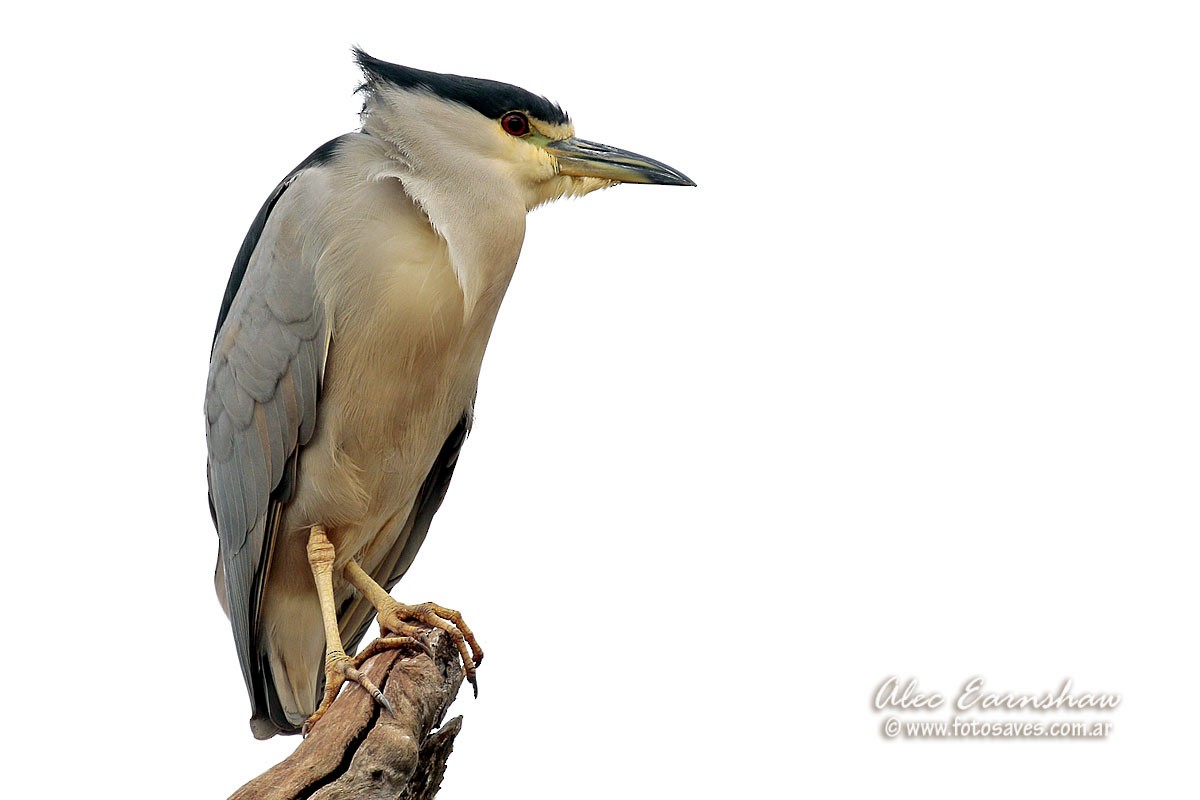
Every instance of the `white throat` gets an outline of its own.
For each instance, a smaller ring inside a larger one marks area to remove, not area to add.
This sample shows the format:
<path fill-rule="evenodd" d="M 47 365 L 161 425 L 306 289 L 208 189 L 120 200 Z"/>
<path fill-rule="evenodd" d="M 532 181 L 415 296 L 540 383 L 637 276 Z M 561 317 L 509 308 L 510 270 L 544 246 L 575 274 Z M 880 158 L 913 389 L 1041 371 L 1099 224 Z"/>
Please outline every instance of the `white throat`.
<path fill-rule="evenodd" d="M 394 151 L 388 154 L 395 167 L 387 172 L 400 180 L 405 190 L 426 215 L 435 230 L 446 241 L 452 267 L 463 294 L 465 319 L 471 317 L 477 306 L 498 307 L 514 271 L 523 242 L 526 211 L 525 193 L 503 161 L 493 153 L 496 137 L 476 111 L 422 93 L 385 88 L 369 99 L 364 114 L 364 131 L 387 141 Z"/>

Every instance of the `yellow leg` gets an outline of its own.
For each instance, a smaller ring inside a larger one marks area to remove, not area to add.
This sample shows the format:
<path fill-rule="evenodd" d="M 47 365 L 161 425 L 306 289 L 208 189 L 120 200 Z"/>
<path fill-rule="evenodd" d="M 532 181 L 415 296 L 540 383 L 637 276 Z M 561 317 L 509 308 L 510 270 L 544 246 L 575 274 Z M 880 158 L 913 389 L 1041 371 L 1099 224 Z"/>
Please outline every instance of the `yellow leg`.
<path fill-rule="evenodd" d="M 463 661 L 465 675 L 478 695 L 476 670 L 483 657 L 483 652 L 470 629 L 459 612 L 431 603 L 412 605 L 401 604 L 393 598 L 354 561 L 349 561 L 344 569 L 345 578 L 369 600 L 378 611 L 381 634 L 390 631 L 400 635 L 400 639 L 406 640 L 420 636 L 423 630 L 409 621 L 419 622 L 446 632 L 455 644 Z"/>
<path fill-rule="evenodd" d="M 304 730 L 306 734 L 326 712 L 336 698 L 343 683 L 348 680 L 358 683 L 390 713 L 394 713 L 391 705 L 377 687 L 357 669 L 355 664 L 346 654 L 341 640 L 334 597 L 332 578 L 335 555 L 334 547 L 328 538 L 324 526 L 316 525 L 311 528 L 307 549 L 308 558 L 316 586 L 326 637 L 326 685 L 322 701 L 312 716 L 305 722 Z"/>

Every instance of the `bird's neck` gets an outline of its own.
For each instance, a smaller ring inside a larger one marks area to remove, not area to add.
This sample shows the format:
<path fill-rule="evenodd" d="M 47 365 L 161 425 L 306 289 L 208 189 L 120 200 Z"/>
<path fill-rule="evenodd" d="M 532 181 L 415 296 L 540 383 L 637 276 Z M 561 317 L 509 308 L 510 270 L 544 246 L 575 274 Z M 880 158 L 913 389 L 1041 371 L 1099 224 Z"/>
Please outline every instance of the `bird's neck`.
<path fill-rule="evenodd" d="M 490 184 L 476 175 L 442 176 L 430 181 L 417 172 L 401 178 L 405 190 L 427 216 L 433 228 L 447 243 L 451 265 L 463 295 L 464 318 L 468 319 L 477 314 L 495 314 L 511 280 L 522 247 L 525 231 L 525 211 L 522 201 L 506 193 L 502 185 Z"/>
<path fill-rule="evenodd" d="M 446 242 L 451 264 L 463 295 L 464 321 L 468 321 L 477 313 L 494 315 L 512 277 L 522 246 L 525 232 L 526 200 L 519 185 L 502 164 L 483 158 L 466 158 L 425 143 L 402 143 L 388 136 L 389 175 L 398 179 L 408 195 L 426 216 L 434 230 Z M 385 139 L 386 132 L 375 132 L 366 131 Z"/>

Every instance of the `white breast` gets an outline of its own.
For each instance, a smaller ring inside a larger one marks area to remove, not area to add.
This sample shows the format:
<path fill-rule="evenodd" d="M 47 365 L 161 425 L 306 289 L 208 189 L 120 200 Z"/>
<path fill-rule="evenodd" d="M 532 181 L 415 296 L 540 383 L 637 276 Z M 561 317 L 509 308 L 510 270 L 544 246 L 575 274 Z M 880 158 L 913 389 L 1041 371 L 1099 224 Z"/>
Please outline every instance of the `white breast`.
<path fill-rule="evenodd" d="M 323 221 L 317 270 L 318 292 L 325 302 L 331 337 L 316 433 L 301 455 L 301 489 L 284 517 L 286 528 L 301 535 L 312 523 L 329 526 L 340 561 L 356 557 L 367 571 L 393 547 L 395 538 L 445 440 L 474 398 L 482 356 L 523 240 L 523 212 L 515 229 L 483 208 L 444 215 L 438 231 L 404 186 L 402 169 L 388 176 L 379 166 L 377 144 L 364 136 L 361 164 L 375 171 L 373 180 L 355 173 L 353 153 L 344 159 L 350 167 L 332 176 L 331 203 Z"/>

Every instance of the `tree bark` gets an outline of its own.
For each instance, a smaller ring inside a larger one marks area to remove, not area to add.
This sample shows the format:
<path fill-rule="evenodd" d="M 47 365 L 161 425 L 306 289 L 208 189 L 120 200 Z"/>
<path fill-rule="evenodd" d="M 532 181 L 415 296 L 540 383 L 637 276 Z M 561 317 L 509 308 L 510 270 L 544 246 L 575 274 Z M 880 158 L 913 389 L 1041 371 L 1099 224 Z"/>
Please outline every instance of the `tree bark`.
<path fill-rule="evenodd" d="M 457 651 L 447 635 L 435 629 L 427 639 L 435 658 L 405 649 L 381 652 L 367 661 L 363 671 L 379 686 L 395 709 L 394 718 L 356 684 L 348 684 L 310 734 L 289 757 L 243 786 L 229 800 L 392 800 L 402 795 L 408 800 L 429 800 L 438 792 L 454 739 L 461 728 L 461 716 L 441 723 L 462 682 L 463 674 Z"/>

